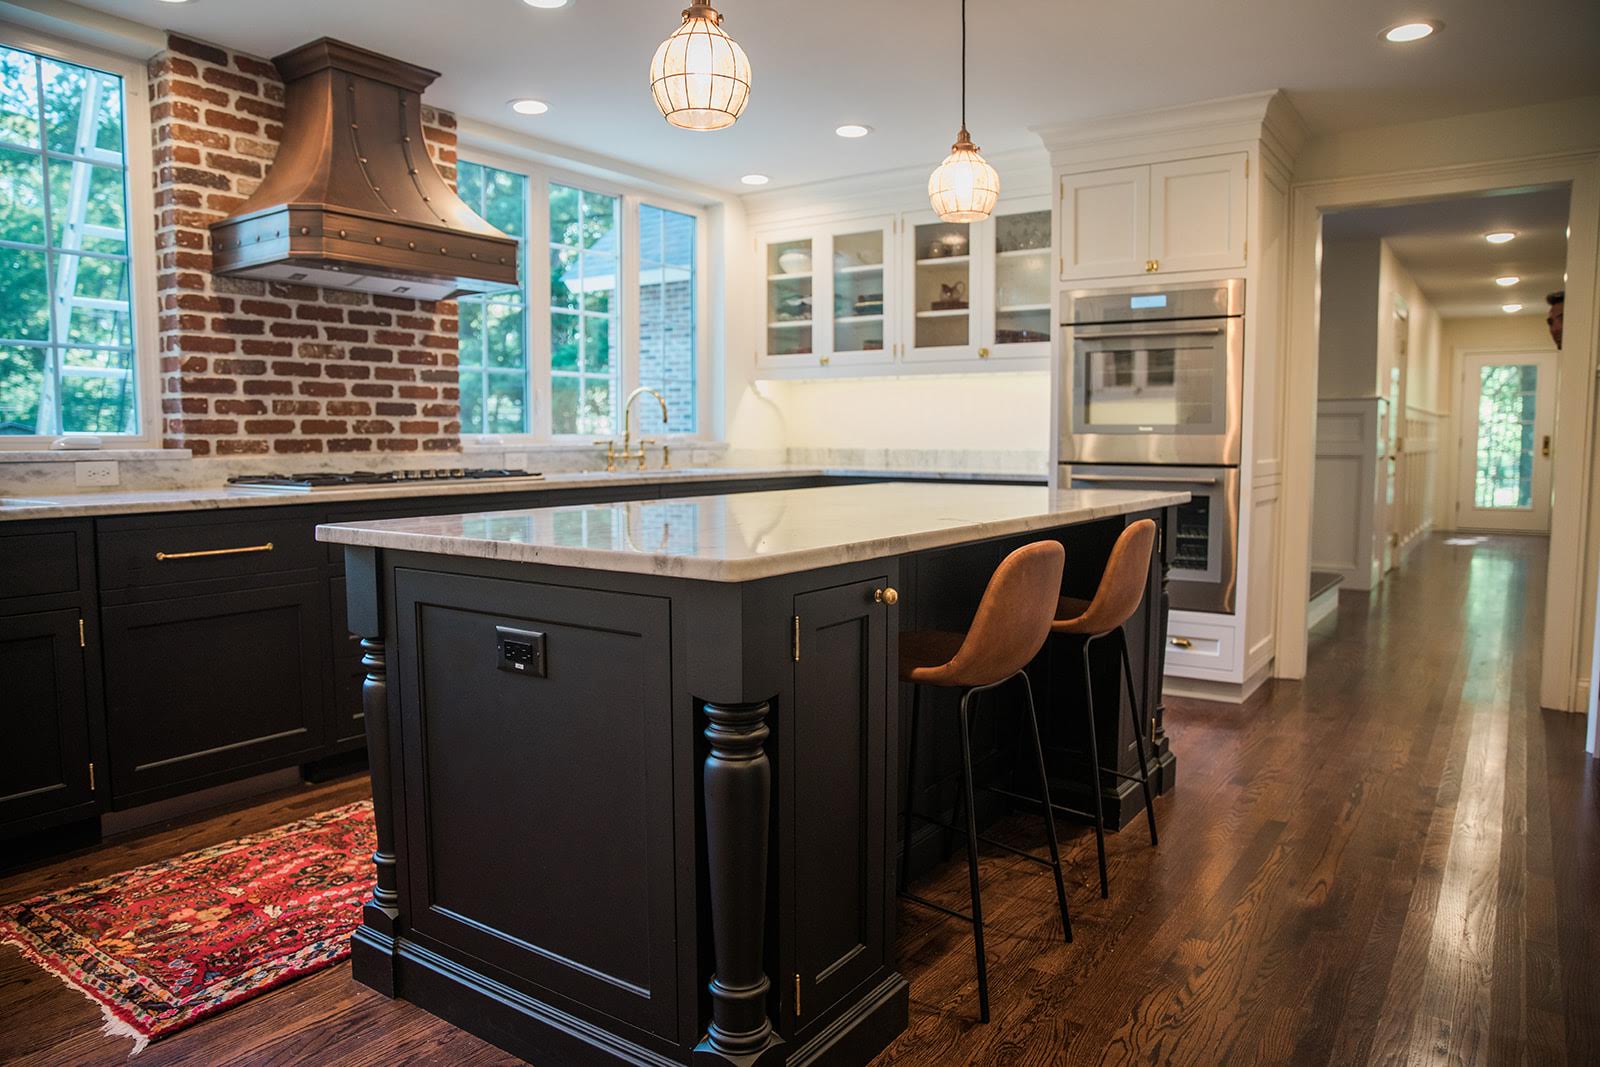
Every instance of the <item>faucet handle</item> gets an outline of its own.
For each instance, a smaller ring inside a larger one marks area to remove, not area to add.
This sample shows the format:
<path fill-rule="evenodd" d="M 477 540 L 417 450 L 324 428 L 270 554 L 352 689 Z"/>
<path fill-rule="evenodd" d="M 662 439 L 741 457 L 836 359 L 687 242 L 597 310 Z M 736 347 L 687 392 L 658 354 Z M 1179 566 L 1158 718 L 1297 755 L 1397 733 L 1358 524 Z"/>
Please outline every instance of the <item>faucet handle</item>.
<path fill-rule="evenodd" d="M 638 460 L 638 469 L 645 470 L 647 461 L 646 446 L 654 445 L 659 443 L 654 439 L 641 438 L 638 443 L 637 462 Z"/>
<path fill-rule="evenodd" d="M 662 444 L 662 469 L 667 469 L 671 467 L 670 456 L 670 444 Z"/>
<path fill-rule="evenodd" d="M 616 470 L 615 461 L 617 456 L 614 439 L 606 439 L 593 441 L 596 446 L 604 445 L 606 448 L 606 472 L 612 472 Z"/>

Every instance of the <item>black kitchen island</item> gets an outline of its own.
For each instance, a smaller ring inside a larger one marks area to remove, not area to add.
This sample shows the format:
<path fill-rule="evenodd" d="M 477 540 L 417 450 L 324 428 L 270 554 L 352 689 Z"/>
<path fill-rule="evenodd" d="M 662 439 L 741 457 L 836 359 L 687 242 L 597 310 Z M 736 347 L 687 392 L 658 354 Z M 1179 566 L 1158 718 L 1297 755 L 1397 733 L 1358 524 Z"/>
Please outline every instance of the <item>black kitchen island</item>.
<path fill-rule="evenodd" d="M 1005 486 L 878 484 L 348 523 L 319 527 L 319 539 L 345 545 L 350 625 L 362 640 L 366 724 L 378 836 L 377 883 L 352 947 L 357 980 L 415 1003 L 534 1063 L 864 1064 L 906 1026 L 908 987 L 894 966 L 894 886 L 901 738 L 896 636 L 902 626 L 964 627 L 992 568 L 1011 547 L 1048 536 L 1069 548 L 1065 594 L 1090 594 L 1118 531 L 1142 516 L 1166 524 L 1185 494 Z M 1164 553 L 1156 554 L 1144 609 L 1129 625 L 1145 708 L 1159 709 Z M 1092 663 L 1105 759 L 1123 766 L 1134 750 L 1112 657 L 1105 675 Z M 1104 784 L 1109 818 L 1121 825 L 1138 813 L 1137 793 Z M 950 789 L 934 758 L 923 787 L 936 806 Z M 1048 702 L 1058 665 L 1047 652 L 1034 667 Z M 1156 722 L 1163 789 L 1175 767 Z M 996 766 L 1005 739 L 990 738 Z"/>

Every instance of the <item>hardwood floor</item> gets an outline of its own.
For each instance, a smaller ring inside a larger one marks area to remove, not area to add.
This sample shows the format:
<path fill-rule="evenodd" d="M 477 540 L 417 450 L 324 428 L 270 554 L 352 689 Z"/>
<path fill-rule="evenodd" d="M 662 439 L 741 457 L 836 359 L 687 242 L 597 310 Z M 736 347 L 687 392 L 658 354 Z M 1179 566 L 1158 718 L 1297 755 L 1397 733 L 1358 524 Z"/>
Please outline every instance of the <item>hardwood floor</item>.
<path fill-rule="evenodd" d="M 1450 546 L 1435 536 L 1371 596 L 1345 594 L 1337 618 L 1319 626 L 1305 683 L 1270 685 L 1243 708 L 1173 700 L 1167 720 L 1181 764 L 1177 794 L 1158 801 L 1162 846 L 1152 851 L 1140 820 L 1110 840 L 1111 900 L 1098 899 L 1092 835 L 1074 829 L 1069 850 L 1076 943 L 1061 944 L 1048 873 L 992 849 L 983 859 L 993 1023 L 979 1027 L 970 937 L 964 924 L 913 906 L 901 910 L 900 965 L 913 984 L 911 1024 L 880 1064 L 1600 1064 L 1600 766 L 1582 754 L 1583 718 L 1536 708 L 1545 543 L 1536 539 L 1496 538 L 1474 546 Z M 516 1061 L 419 1010 L 357 987 L 346 964 L 293 984 L 150 1046 L 137 1063 L 491 1064 Z M 5 947 L 0 949 L 0 1062 L 123 1064 L 130 1043 L 99 1036 L 99 1010 Z M 361 795 L 364 781 L 305 789 L 0 880 L 3 902 L 271 826 Z M 935 898 L 964 906 L 966 869 L 959 859 L 917 886 Z M 1038 822 L 1018 817 L 1003 828 L 1018 844 L 1035 844 Z"/>

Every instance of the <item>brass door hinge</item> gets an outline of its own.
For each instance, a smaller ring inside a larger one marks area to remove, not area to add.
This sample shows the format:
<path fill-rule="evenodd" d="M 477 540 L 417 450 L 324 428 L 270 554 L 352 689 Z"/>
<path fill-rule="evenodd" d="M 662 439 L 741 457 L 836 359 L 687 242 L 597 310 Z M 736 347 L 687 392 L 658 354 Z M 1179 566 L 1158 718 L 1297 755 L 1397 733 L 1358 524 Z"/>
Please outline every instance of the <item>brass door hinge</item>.
<path fill-rule="evenodd" d="M 800 617 L 796 614 L 792 619 L 792 655 L 793 661 L 800 662 Z"/>
<path fill-rule="evenodd" d="M 1244 240 L 1242 247 L 1242 260 L 1247 262 L 1248 258 L 1248 240 Z"/>
<path fill-rule="evenodd" d="M 89 786 L 91 793 L 96 792 L 96 785 L 95 766 L 94 762 L 90 762 L 88 766 L 89 774 Z"/>
<path fill-rule="evenodd" d="M 794 994 L 795 1016 L 797 1019 L 802 1015 L 801 1006 L 801 977 L 799 973 L 794 974 Z"/>
<path fill-rule="evenodd" d="M 84 621 L 81 617 L 78 621 L 78 632 L 80 649 L 86 648 L 85 627 Z"/>
<path fill-rule="evenodd" d="M 1247 154 L 1247 158 L 1244 162 L 1244 177 L 1248 178 L 1250 174 L 1250 158 Z"/>

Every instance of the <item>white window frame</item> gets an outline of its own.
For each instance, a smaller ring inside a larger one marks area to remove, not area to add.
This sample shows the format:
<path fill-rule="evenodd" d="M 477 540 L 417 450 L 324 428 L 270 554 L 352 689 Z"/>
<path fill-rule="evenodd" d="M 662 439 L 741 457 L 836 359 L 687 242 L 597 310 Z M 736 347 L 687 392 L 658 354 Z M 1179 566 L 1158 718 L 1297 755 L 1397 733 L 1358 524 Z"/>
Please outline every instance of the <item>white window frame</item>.
<path fill-rule="evenodd" d="M 687 215 L 696 219 L 695 264 L 696 432 L 657 434 L 651 438 L 673 443 L 714 441 L 711 410 L 713 367 L 708 344 L 707 213 L 704 207 L 589 175 L 569 171 L 474 147 L 461 147 L 458 159 L 524 175 L 528 180 L 526 271 L 527 309 L 530 320 L 527 334 L 528 400 L 531 410 L 528 433 L 485 435 L 463 426 L 462 438 L 465 448 L 593 445 L 597 437 L 590 434 L 555 434 L 551 427 L 551 339 L 549 189 L 552 183 L 618 198 L 618 287 L 615 297 L 618 334 L 614 355 L 620 362 L 613 435 L 620 443 L 622 428 L 621 402 L 639 383 L 640 336 L 638 278 L 639 271 L 638 222 L 641 203 Z"/>
<path fill-rule="evenodd" d="M 100 434 L 106 444 L 115 449 L 158 448 L 163 438 L 159 367 L 158 321 L 161 310 L 156 286 L 155 205 L 153 185 L 152 138 L 146 64 L 122 56 L 49 36 L 6 22 L 0 22 L 0 42 L 18 49 L 115 74 L 123 80 L 124 163 L 129 251 L 130 299 L 133 317 L 135 400 L 139 430 L 137 434 Z M 60 435 L 0 435 L 0 451 L 38 450 L 47 447 Z"/>

